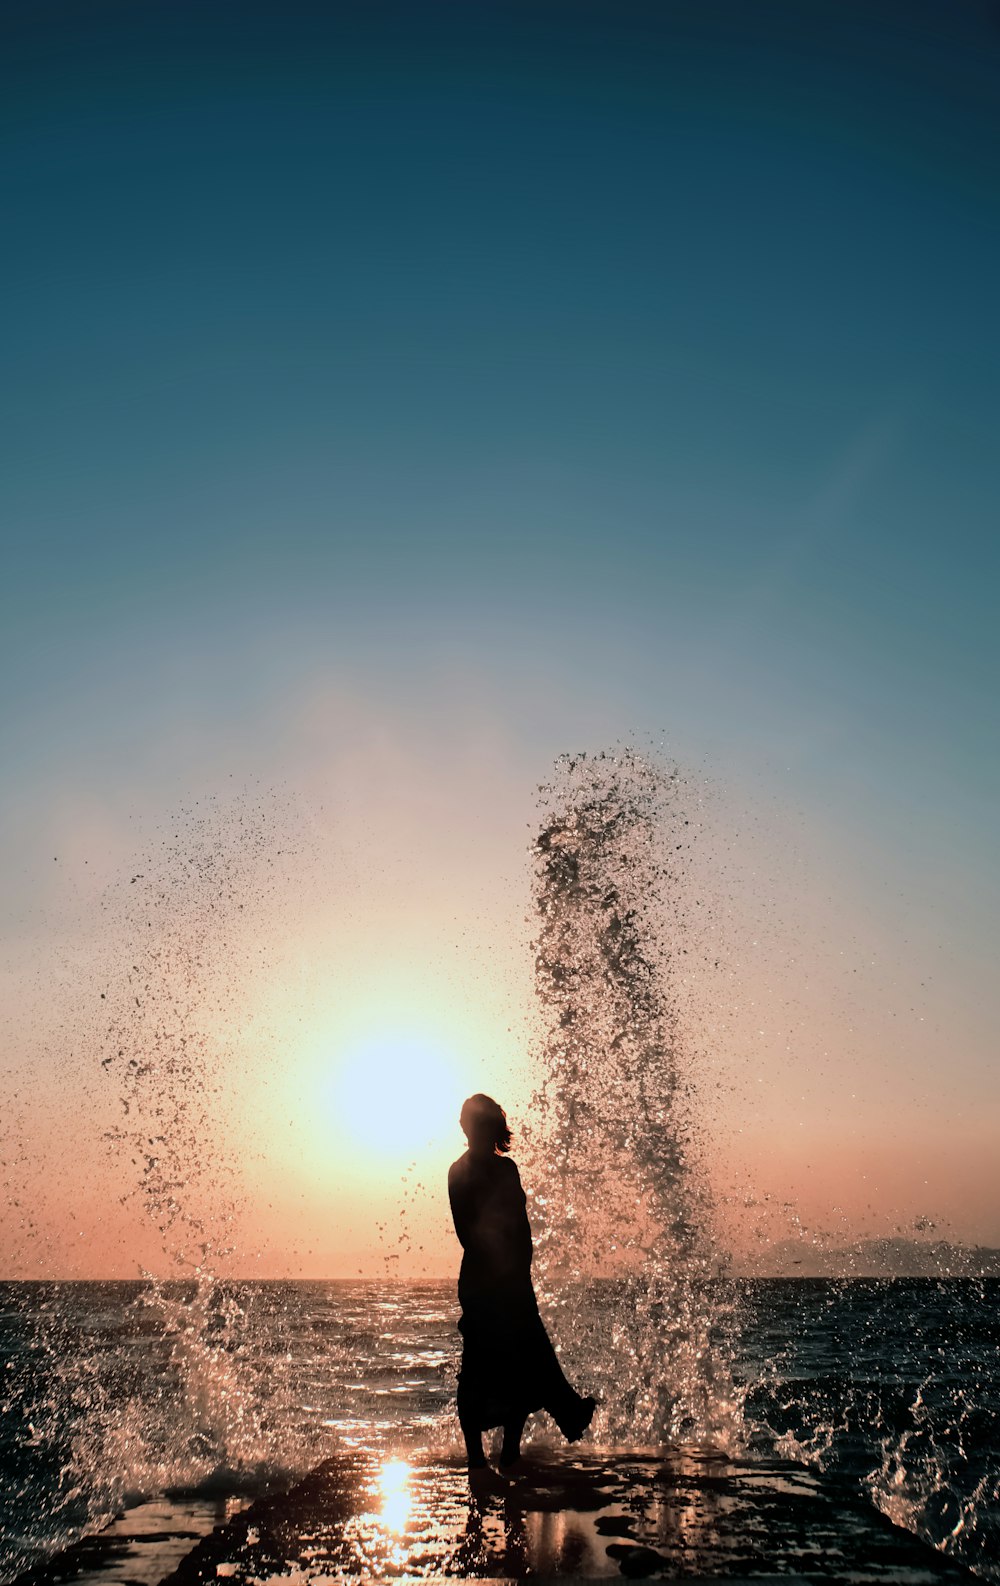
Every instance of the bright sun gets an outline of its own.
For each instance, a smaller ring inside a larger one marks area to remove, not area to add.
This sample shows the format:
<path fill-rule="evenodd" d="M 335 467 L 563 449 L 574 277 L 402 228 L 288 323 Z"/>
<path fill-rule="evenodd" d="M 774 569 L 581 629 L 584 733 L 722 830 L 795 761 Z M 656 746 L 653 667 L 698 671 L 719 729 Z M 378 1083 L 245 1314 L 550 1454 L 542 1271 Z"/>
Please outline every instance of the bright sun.
<path fill-rule="evenodd" d="M 415 1155 L 435 1145 L 443 1144 L 456 1135 L 462 1092 L 456 1064 L 447 1049 L 429 1039 L 408 1033 L 384 1032 L 358 1042 L 345 1051 L 330 1082 L 328 1096 L 340 1129 L 367 1152 L 391 1155 Z"/>

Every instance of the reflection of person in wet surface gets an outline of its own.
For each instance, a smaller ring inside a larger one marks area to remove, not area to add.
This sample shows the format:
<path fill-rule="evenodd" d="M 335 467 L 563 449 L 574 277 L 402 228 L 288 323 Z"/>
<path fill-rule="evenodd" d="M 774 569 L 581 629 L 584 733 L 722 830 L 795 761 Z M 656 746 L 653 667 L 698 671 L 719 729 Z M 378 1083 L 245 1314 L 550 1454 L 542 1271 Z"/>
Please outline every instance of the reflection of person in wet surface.
<path fill-rule="evenodd" d="M 507 1154 L 511 1137 L 504 1111 L 492 1098 L 478 1093 L 463 1103 L 460 1120 L 469 1148 L 449 1169 L 448 1187 L 455 1228 L 464 1251 L 458 1283 L 463 1351 L 458 1383 L 457 1405 L 471 1472 L 487 1470 L 481 1435 L 485 1429 L 503 1426 L 500 1472 L 516 1467 L 525 1420 L 531 1411 L 547 1409 L 570 1442 L 582 1437 L 594 1414 L 596 1399 L 579 1395 L 566 1379 L 539 1315 L 531 1278 L 532 1243 L 524 1193 L 516 1166 Z"/>

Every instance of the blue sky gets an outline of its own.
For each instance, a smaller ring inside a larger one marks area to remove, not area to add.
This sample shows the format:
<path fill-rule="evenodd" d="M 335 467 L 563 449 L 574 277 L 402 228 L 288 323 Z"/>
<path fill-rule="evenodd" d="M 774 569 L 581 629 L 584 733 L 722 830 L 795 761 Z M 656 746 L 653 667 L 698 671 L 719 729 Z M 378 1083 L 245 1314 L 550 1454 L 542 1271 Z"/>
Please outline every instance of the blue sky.
<path fill-rule="evenodd" d="M 1000 25 L 990 4 L 790 4 L 199 4 L 8 6 L 3 20 L 4 400 L 2 667 L 12 890 L 7 936 L 22 929 L 59 808 L 78 790 L 89 810 L 164 800 L 162 741 L 190 725 L 170 796 L 222 773 L 294 779 L 294 753 L 278 724 L 316 679 L 357 694 L 374 716 L 441 740 L 440 776 L 477 710 L 499 723 L 526 796 L 558 752 L 626 736 L 659 737 L 738 791 L 764 788 L 805 813 L 830 864 L 878 874 L 956 955 L 955 1001 L 985 996 L 995 907 L 997 505 Z"/>
<path fill-rule="evenodd" d="M 987 774 L 983 719 L 992 697 L 997 329 L 996 34 L 974 8 L 762 7 L 752 27 L 741 7 L 211 7 L 28 8 L 9 55 L 7 186 L 7 616 L 20 704 L 50 694 L 66 661 L 84 671 L 139 624 L 209 627 L 368 610 L 372 622 L 406 620 L 419 600 L 432 626 L 470 610 L 511 628 L 548 626 L 557 653 L 576 614 L 625 619 L 651 664 L 664 627 L 703 632 L 709 646 L 738 626 L 756 665 L 884 717 L 885 733 Z"/>

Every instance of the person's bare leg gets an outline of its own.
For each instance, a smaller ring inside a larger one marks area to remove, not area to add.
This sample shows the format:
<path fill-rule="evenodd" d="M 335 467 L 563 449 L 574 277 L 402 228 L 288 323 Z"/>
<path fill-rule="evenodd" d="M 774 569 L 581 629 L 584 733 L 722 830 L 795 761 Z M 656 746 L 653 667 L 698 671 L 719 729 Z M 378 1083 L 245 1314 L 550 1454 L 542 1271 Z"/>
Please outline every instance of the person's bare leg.
<path fill-rule="evenodd" d="M 460 1425 L 465 1443 L 469 1470 L 488 1468 L 484 1451 L 481 1430 L 468 1417 L 459 1413 Z"/>
<path fill-rule="evenodd" d="M 475 1502 L 480 1502 L 507 1492 L 510 1488 L 509 1479 L 501 1472 L 496 1471 L 488 1464 L 484 1451 L 481 1431 L 475 1423 L 460 1415 L 460 1423 L 466 1447 L 470 1491 Z"/>
<path fill-rule="evenodd" d="M 512 1465 L 520 1458 L 520 1444 L 527 1416 L 523 1416 L 518 1419 L 504 1424 L 502 1445 L 499 1457 L 499 1466 L 503 1469 Z"/>

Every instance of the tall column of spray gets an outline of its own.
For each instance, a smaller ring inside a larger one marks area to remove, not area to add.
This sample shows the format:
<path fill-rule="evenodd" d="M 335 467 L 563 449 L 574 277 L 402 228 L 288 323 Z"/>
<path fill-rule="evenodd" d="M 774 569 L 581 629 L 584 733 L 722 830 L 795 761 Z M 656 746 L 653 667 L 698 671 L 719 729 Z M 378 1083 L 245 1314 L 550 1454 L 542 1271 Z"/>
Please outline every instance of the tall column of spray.
<path fill-rule="evenodd" d="M 156 1420 L 145 1400 L 107 1399 L 78 1434 L 75 1461 L 89 1483 L 95 1470 L 118 1469 L 135 1488 L 202 1479 L 217 1469 L 248 1471 L 296 1451 L 271 1445 L 286 1396 L 280 1310 L 266 1290 L 227 1280 L 224 1274 L 239 1256 L 237 1231 L 247 1208 L 247 1158 L 258 1148 L 237 1105 L 248 1045 L 261 1062 L 251 1038 L 259 993 L 282 930 L 299 828 L 289 800 L 267 792 L 239 793 L 179 810 L 103 900 L 107 963 L 100 1004 L 107 1022 L 96 1043 L 105 1080 L 118 1092 L 120 1116 L 107 1141 L 131 1184 L 125 1200 L 142 1210 L 139 1232 L 152 1267 L 133 1303 L 134 1325 L 154 1327 L 167 1352 Z"/>
<path fill-rule="evenodd" d="M 545 1305 L 560 1312 L 555 1329 L 575 1378 L 603 1399 L 597 1434 L 619 1446 L 639 1446 L 682 1438 L 728 1444 L 733 1422 L 726 1351 L 721 1343 L 707 1192 L 699 1160 L 695 1103 L 677 1006 L 678 966 L 686 955 L 685 859 L 697 823 L 696 798 L 679 775 L 628 749 L 594 756 L 563 757 L 542 796 L 543 823 L 535 843 L 535 980 L 540 1012 L 539 1077 L 526 1144 L 534 1186 L 538 1283 Z"/>

